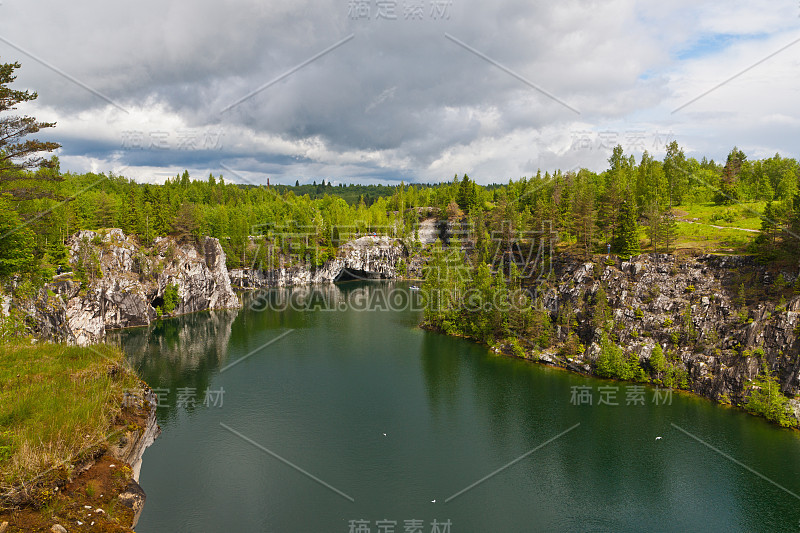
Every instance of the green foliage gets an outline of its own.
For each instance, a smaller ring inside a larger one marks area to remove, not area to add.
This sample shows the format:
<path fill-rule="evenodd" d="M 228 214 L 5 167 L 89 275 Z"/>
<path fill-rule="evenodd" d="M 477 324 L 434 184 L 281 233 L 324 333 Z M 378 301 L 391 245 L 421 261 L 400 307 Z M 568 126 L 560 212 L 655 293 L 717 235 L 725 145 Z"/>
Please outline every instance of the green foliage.
<path fill-rule="evenodd" d="M 752 413 L 762 416 L 784 427 L 789 427 L 794 423 L 787 399 L 780 391 L 780 384 L 777 376 L 772 376 L 769 370 L 766 359 L 762 357 L 761 373 L 756 377 L 748 388 L 749 394 L 745 403 L 745 409 Z"/>
<path fill-rule="evenodd" d="M 165 288 L 163 296 L 163 312 L 168 314 L 173 312 L 179 302 L 178 293 L 178 285 L 170 283 Z"/>
<path fill-rule="evenodd" d="M 601 286 L 594 295 L 592 309 L 592 326 L 595 328 L 599 328 L 608 329 L 608 324 L 611 318 L 612 314 L 611 310 L 609 306 L 605 289 Z"/>
<path fill-rule="evenodd" d="M 747 309 L 745 308 L 738 312 L 736 316 L 737 316 L 737 320 L 740 325 L 742 325 L 747 324 L 750 319 L 749 318 L 749 313 Z"/>
<path fill-rule="evenodd" d="M 776 293 L 781 293 L 785 290 L 788 285 L 788 283 L 783 275 L 783 273 L 779 273 L 773 285 L 773 288 Z"/>
<path fill-rule="evenodd" d="M 0 116 L 0 182 L 14 186 L 10 190 L 15 197 L 22 198 L 39 195 L 26 186 L 27 177 L 22 171 L 30 169 L 42 169 L 38 176 L 39 181 L 58 181 L 58 172 L 51 174 L 45 170 L 57 166 L 57 159 L 46 160 L 41 156 L 42 152 L 50 152 L 60 147 L 59 143 L 43 142 L 33 139 L 25 139 L 29 135 L 34 134 L 44 129 L 53 127 L 56 123 L 42 123 L 31 117 L 23 117 L 12 115 Z M 0 64 L 0 112 L 16 110 L 18 104 L 36 100 L 38 96 L 36 92 L 16 90 L 9 87 L 16 79 L 15 70 L 22 67 L 16 62 Z"/>
<path fill-rule="evenodd" d="M 432 256 L 425 270 L 425 279 L 420 290 L 426 299 L 425 321 L 428 326 L 450 333 L 469 337 L 488 344 L 494 339 L 516 338 L 541 348 L 550 346 L 553 332 L 549 312 L 537 302 L 533 302 L 527 290 L 522 287 L 520 274 L 513 263 L 508 268 L 508 276 L 504 276 L 504 265 L 500 264 L 493 275 L 491 265 L 478 260 L 472 265 L 466 262 L 457 241 L 445 248 L 437 241 L 431 251 Z"/>
<path fill-rule="evenodd" d="M 687 389 L 688 387 L 688 372 L 676 363 L 669 361 L 661 381 L 664 387 L 670 388 Z"/>
<path fill-rule="evenodd" d="M 0 344 L 4 343 L 19 342 L 28 337 L 25 322 L 25 313 L 18 309 L 12 307 L 9 312 L 8 316 L 0 316 Z"/>
<path fill-rule="evenodd" d="M 611 341 L 606 333 L 604 333 L 601 342 L 601 351 L 595 363 L 597 374 L 602 377 L 612 378 L 629 381 L 646 381 L 646 376 L 639 362 L 638 356 L 634 353 L 625 354 L 622 349 Z"/>
<path fill-rule="evenodd" d="M 617 225 L 618 227 L 614 242 L 612 244 L 612 250 L 623 259 L 627 259 L 634 255 L 638 255 L 641 251 L 638 236 L 637 208 L 633 202 L 629 201 L 624 201 L 619 211 Z"/>
<path fill-rule="evenodd" d="M 741 283 L 739 287 L 737 292 L 737 296 L 735 297 L 734 302 L 738 307 L 744 307 L 746 304 L 746 291 L 744 283 Z"/>
<path fill-rule="evenodd" d="M 0 198 L 0 278 L 6 278 L 14 274 L 32 273 L 36 265 L 34 255 L 34 234 L 30 227 L 25 224 L 9 202 Z"/>
<path fill-rule="evenodd" d="M 667 368 L 667 363 L 662 347 L 657 343 L 653 348 L 649 361 L 650 366 L 653 373 L 654 380 L 660 383 L 661 376 Z"/>
<path fill-rule="evenodd" d="M 465 173 L 462 180 L 461 180 L 456 198 L 456 202 L 463 212 L 470 212 L 476 208 L 478 204 L 478 196 L 477 187 L 474 181 L 471 181 Z"/>
<path fill-rule="evenodd" d="M 102 277 L 102 271 L 100 265 L 99 257 L 96 248 L 91 244 L 87 238 L 83 238 L 78 244 L 74 270 L 77 278 L 82 281 L 87 281 L 91 282 Z"/>
<path fill-rule="evenodd" d="M 785 296 L 781 295 L 781 297 L 775 309 L 776 313 L 782 313 L 786 312 L 787 300 L 786 302 Z"/>
<path fill-rule="evenodd" d="M 512 354 L 516 357 L 521 358 L 525 358 L 525 351 L 520 342 L 517 338 L 511 337 L 506 340 L 506 343 L 510 346 Z"/>
<path fill-rule="evenodd" d="M 693 322 L 692 314 L 690 305 L 687 305 L 682 315 L 682 322 L 681 326 L 682 332 L 687 343 L 694 343 L 697 337 L 697 333 L 695 328 Z"/>

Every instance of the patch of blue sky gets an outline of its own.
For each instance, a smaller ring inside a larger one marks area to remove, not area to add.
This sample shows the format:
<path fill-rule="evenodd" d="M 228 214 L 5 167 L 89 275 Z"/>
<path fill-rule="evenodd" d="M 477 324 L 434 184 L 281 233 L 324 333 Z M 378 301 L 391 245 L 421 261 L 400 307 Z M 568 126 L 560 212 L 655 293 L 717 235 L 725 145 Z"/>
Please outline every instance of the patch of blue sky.
<path fill-rule="evenodd" d="M 706 34 L 690 42 L 683 48 L 675 52 L 674 55 L 680 61 L 703 57 L 721 52 L 732 46 L 743 42 L 764 40 L 771 35 L 767 33 L 743 34 L 735 34 L 720 33 L 716 34 Z"/>

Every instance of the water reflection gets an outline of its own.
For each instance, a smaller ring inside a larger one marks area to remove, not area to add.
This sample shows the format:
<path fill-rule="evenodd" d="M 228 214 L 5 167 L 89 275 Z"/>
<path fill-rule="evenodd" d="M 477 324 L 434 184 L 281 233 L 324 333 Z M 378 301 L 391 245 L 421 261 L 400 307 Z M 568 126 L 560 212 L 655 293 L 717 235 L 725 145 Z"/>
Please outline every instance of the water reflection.
<path fill-rule="evenodd" d="M 201 406 L 213 375 L 226 361 L 234 322 L 239 310 L 216 310 L 186 315 L 156 322 L 147 327 L 114 331 L 107 333 L 107 342 L 120 345 L 138 375 L 159 394 L 159 408 L 157 412 L 160 422 L 165 422 L 173 417 L 179 408 L 191 410 Z M 178 396 L 183 390 L 183 402 Z"/>

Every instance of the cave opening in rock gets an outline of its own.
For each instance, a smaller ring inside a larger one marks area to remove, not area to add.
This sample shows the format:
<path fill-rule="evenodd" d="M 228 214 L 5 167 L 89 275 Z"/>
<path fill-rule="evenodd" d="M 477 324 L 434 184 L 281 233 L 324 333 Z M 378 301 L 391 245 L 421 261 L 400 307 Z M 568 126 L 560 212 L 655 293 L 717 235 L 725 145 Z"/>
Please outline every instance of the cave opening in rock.
<path fill-rule="evenodd" d="M 150 306 L 154 309 L 160 307 L 163 309 L 164 304 L 164 300 L 162 296 L 157 296 L 152 300 Z"/>
<path fill-rule="evenodd" d="M 353 269 L 343 268 L 335 278 L 333 282 L 343 282 L 361 280 L 378 280 L 384 278 L 378 273 Z"/>

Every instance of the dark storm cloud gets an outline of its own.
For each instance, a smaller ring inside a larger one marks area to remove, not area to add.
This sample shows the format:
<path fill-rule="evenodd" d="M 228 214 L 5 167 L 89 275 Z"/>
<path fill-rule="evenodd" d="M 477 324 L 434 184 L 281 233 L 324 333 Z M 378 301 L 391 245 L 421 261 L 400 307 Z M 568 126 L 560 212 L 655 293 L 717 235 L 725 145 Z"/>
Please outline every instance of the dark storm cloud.
<path fill-rule="evenodd" d="M 394 2 L 394 20 L 373 0 L 250 2 L 158 2 L 151 0 L 121 4 L 86 0 L 71 2 L 6 0 L 0 8 L 0 36 L 21 50 L 0 42 L 0 61 L 20 60 L 19 84 L 39 91 L 37 108 L 57 115 L 64 156 L 85 156 L 134 166 L 204 168 L 219 160 L 249 161 L 255 171 L 289 175 L 316 171 L 344 177 L 360 173 L 375 180 L 452 175 L 447 165 L 478 166 L 488 174 L 520 173 L 533 161 L 558 161 L 569 146 L 555 147 L 555 137 L 566 143 L 575 128 L 607 129 L 611 123 L 637 118 L 650 125 L 668 114 L 658 108 L 674 96 L 675 65 L 670 54 L 704 22 L 674 15 L 694 5 L 683 0 L 670 9 L 621 0 L 603 3 L 581 0 L 559 3 L 506 1 L 498 3 L 427 0 Z M 224 142 L 213 150 L 124 150 L 125 135 L 167 132 L 173 141 L 184 129 L 225 131 Z M 233 103 L 295 68 L 291 74 L 228 110 Z M 298 69 L 305 61 L 350 36 L 343 44 Z M 129 112 L 110 110 L 104 96 Z M 593 153 L 586 164 L 604 160 Z M 369 13 L 358 12 L 358 6 L 369 5 Z M 407 11 L 418 3 L 423 11 Z"/>

